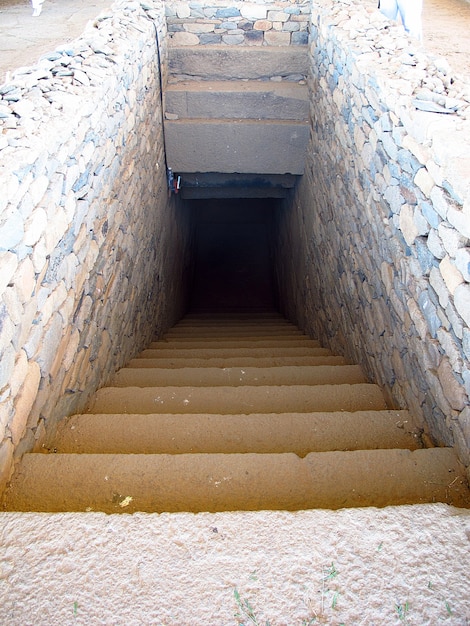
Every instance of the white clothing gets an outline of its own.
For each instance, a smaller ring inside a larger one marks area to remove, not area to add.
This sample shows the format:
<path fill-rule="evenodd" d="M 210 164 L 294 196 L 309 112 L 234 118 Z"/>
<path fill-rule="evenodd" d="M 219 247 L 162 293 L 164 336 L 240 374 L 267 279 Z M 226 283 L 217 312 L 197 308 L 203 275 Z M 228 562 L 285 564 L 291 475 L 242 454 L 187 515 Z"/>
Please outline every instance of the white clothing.
<path fill-rule="evenodd" d="M 380 10 L 387 18 L 397 21 L 399 15 L 406 32 L 418 40 L 422 40 L 422 26 L 421 22 L 422 6 L 422 0 L 380 0 Z"/>
<path fill-rule="evenodd" d="M 44 0 L 31 0 L 32 8 L 33 8 L 33 12 L 32 16 L 36 17 L 40 15 L 42 11 L 42 5 Z"/>

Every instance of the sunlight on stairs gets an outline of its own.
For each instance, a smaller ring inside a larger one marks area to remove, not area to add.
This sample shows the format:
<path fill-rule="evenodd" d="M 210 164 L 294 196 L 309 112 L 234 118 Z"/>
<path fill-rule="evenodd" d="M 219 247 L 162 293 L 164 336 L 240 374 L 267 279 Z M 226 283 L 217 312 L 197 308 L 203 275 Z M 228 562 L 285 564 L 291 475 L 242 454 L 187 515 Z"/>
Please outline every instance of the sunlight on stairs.
<path fill-rule="evenodd" d="M 335 356 L 277 314 L 210 316 L 196 313 L 185 318 L 117 373 L 109 386 L 97 391 L 86 414 L 65 418 L 43 452 L 25 454 L 14 476 L 6 497 L 5 510 L 34 511 L 175 512 L 179 511 L 290 510 L 443 502 L 469 507 L 470 503 L 463 469 L 451 448 L 423 448 L 420 433 L 408 411 L 388 409 L 378 386 L 366 380 L 358 366 L 347 363 L 343 357 Z"/>

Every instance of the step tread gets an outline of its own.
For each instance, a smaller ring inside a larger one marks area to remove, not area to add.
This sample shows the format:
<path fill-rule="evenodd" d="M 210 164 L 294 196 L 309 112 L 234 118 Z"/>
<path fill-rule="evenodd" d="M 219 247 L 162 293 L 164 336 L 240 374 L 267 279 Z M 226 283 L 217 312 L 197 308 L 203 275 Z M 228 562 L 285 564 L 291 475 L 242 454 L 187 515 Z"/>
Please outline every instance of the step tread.
<path fill-rule="evenodd" d="M 309 508 L 339 509 L 344 507 L 379 506 L 432 502 L 447 502 L 459 506 L 469 506 L 468 493 L 462 466 L 458 463 L 454 451 L 448 447 L 417 450 L 365 450 L 346 452 L 327 452 L 311 453 L 302 459 L 292 453 L 282 454 L 97 455 L 79 454 L 26 454 L 7 494 L 5 509 L 21 511 L 76 511 L 97 510 L 109 513 L 144 511 L 150 512 L 252 510 L 270 509 L 295 510 Z"/>
<path fill-rule="evenodd" d="M 283 346 L 277 347 L 250 347 L 226 348 L 219 346 L 220 347 L 196 348 L 171 348 L 147 349 L 142 351 L 139 356 L 143 358 L 175 357 L 178 356 L 185 358 L 197 357 L 200 358 L 222 357 L 228 359 L 232 357 L 265 357 L 288 356 L 334 356 L 329 349 L 316 347 L 287 347 Z"/>
<path fill-rule="evenodd" d="M 271 334 L 271 330 L 264 333 L 258 330 L 256 334 L 240 333 L 224 333 L 220 331 L 216 333 L 182 333 L 172 334 L 168 333 L 161 338 L 151 342 L 148 347 L 153 347 L 153 344 L 158 344 L 184 342 L 210 342 L 214 343 L 218 342 L 249 343 L 256 345 L 263 343 L 273 344 L 295 342 L 302 344 L 321 347 L 320 342 L 305 335 L 292 333 L 281 333 Z"/>
<path fill-rule="evenodd" d="M 243 357 L 245 356 L 227 358 L 219 357 L 211 357 L 205 358 L 178 356 L 174 357 L 173 355 L 165 358 L 137 358 L 133 359 L 128 363 L 128 367 L 135 368 L 168 368 L 197 367 L 201 368 L 208 367 L 253 367 L 274 368 L 282 366 L 297 366 L 342 365 L 351 364 L 343 356 L 307 356 L 297 357 L 287 356 L 263 357 Z"/>
<path fill-rule="evenodd" d="M 270 453 L 293 452 L 302 457 L 313 451 L 401 448 L 415 449 L 421 447 L 420 431 L 407 411 L 388 410 L 377 411 L 266 414 L 239 415 L 195 414 L 80 414 L 69 417 L 60 424 L 56 436 L 45 445 L 47 450 L 62 453 L 110 453 L 163 454 L 202 453 Z"/>
<path fill-rule="evenodd" d="M 135 387 L 106 387 L 99 390 L 91 401 L 88 413 L 219 413 L 223 414 L 242 413 L 292 412 L 378 410 L 387 409 L 380 387 L 369 383 L 352 384 L 306 386 L 300 385 L 279 386 L 202 387 L 186 386 L 148 387 L 141 388 Z"/>
<path fill-rule="evenodd" d="M 302 385 L 339 384 L 345 383 L 352 384 L 368 382 L 358 365 L 324 365 L 322 366 L 282 366 L 274 368 L 255 368 L 251 367 L 197 368 L 123 368 L 116 373 L 108 384 L 113 387 L 122 387 L 131 386 L 138 387 L 165 386 L 231 386 L 235 387 L 250 385 L 289 385 L 293 384 Z"/>
<path fill-rule="evenodd" d="M 261 337 L 257 338 L 243 337 L 232 339 L 221 337 L 168 337 L 158 341 L 152 342 L 147 346 L 147 349 L 199 349 L 214 348 L 218 349 L 225 348 L 262 348 L 281 347 L 291 348 L 295 347 L 304 348 L 320 348 L 322 347 L 318 341 L 305 338 L 279 337 L 270 339 Z"/>

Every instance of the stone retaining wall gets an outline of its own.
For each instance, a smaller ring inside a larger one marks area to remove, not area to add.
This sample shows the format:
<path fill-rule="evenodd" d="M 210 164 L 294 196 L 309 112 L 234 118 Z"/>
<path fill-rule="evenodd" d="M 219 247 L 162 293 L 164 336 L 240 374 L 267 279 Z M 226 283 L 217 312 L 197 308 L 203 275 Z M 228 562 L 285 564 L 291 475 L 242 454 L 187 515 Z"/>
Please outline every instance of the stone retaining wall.
<path fill-rule="evenodd" d="M 182 314 L 183 267 L 186 261 L 187 223 L 182 206 L 168 198 L 162 134 L 161 108 L 155 28 L 164 36 L 165 27 L 162 3 L 147 1 L 145 12 L 137 2 L 118 2 L 110 13 L 102 13 L 81 37 L 42 59 L 36 67 L 14 74 L 10 83 L 0 88 L 0 348 L 0 472 L 3 480 L 8 478 L 13 457 L 41 443 L 45 426 L 51 429 L 58 418 L 82 409 L 91 393 L 153 338 L 171 325 Z"/>
<path fill-rule="evenodd" d="M 308 29 L 310 6 L 310 0 L 295 0 L 274 2 L 234 0 L 210 0 L 206 2 L 169 1 L 165 2 L 170 45 L 243 45 L 257 46 L 266 45 L 273 46 L 306 45 L 308 41 Z"/>
<path fill-rule="evenodd" d="M 391 25 L 377 10 L 369 14 L 360 2 L 353 0 L 315 3 L 312 16 L 311 139 L 305 177 L 286 211 L 280 213 L 280 287 L 286 314 L 314 335 L 328 341 L 332 348 L 361 363 L 370 376 L 388 389 L 394 406 L 406 406 L 424 420 L 433 441 L 455 445 L 464 464 L 470 465 L 470 246 L 470 83 L 455 75 L 444 60 L 430 58 L 397 26 Z"/>

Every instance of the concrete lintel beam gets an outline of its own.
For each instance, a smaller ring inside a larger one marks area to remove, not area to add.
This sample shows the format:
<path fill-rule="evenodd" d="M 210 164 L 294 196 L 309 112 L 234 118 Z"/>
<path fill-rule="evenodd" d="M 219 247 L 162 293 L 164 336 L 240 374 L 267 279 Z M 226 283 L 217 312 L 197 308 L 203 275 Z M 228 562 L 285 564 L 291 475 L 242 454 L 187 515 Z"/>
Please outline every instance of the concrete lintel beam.
<path fill-rule="evenodd" d="M 168 86 L 165 92 L 165 112 L 173 118 L 203 118 L 212 119 L 216 118 L 269 119 L 307 121 L 309 112 L 308 86 L 300 84 L 287 82 L 278 83 L 259 81 L 186 81 L 186 82 Z"/>
<path fill-rule="evenodd" d="M 278 47 L 199 46 L 184 46 L 180 47 L 170 47 L 168 51 L 169 75 L 184 75 L 207 80 L 268 79 L 274 76 L 307 75 L 308 71 L 308 58 L 307 47 L 294 46 Z"/>
<path fill-rule="evenodd" d="M 301 175 L 304 170 L 304 163 L 309 134 L 309 127 L 306 123 L 278 121 L 263 122 L 248 120 L 204 120 L 165 121 L 166 154 L 168 166 L 178 173 L 214 172 L 231 173 L 290 174 Z"/>

